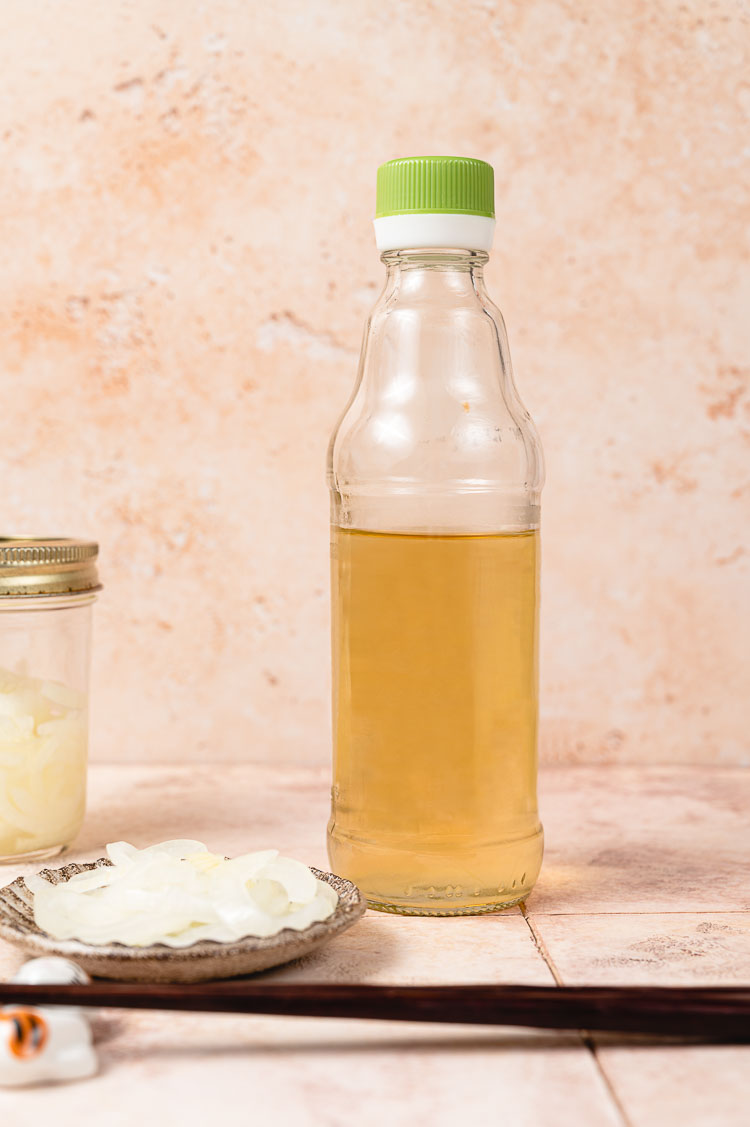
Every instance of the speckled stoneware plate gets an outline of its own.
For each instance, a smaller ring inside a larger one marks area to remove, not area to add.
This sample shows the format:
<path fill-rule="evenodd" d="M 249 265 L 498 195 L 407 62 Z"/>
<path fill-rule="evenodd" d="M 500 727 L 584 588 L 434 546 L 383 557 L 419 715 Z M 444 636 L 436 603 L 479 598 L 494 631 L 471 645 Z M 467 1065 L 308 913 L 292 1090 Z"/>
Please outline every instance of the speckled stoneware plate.
<path fill-rule="evenodd" d="M 0 891 L 0 937 L 23 949 L 30 956 L 57 955 L 72 959 L 93 976 L 132 982 L 197 982 L 251 974 L 307 955 L 353 925 L 365 913 L 365 901 L 357 887 L 345 879 L 311 868 L 315 876 L 331 885 L 339 895 L 339 904 L 331 917 L 299 931 L 286 928 L 275 936 L 263 938 L 248 937 L 231 944 L 204 940 L 185 948 L 175 949 L 159 944 L 137 948 L 115 943 L 97 947 L 77 940 L 56 940 L 38 928 L 33 918 L 33 897 L 21 876 Z M 39 875 L 54 884 L 66 881 L 76 874 L 110 864 L 106 858 L 93 863 L 81 864 L 72 863 L 57 869 L 43 869 Z"/>

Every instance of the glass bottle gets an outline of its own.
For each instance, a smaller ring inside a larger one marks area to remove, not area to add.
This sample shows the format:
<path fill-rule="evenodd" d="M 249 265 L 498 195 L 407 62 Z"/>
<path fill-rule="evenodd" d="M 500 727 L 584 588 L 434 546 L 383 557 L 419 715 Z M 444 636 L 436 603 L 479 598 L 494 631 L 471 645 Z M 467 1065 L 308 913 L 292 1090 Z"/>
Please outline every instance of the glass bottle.
<path fill-rule="evenodd" d="M 539 515 L 544 470 L 539 438 L 515 388 L 502 316 L 486 294 L 483 277 L 494 230 L 493 169 L 484 162 L 462 158 L 425 157 L 391 161 L 378 170 L 376 239 L 386 270 L 385 286 L 366 325 L 356 387 L 330 443 L 328 468 L 332 505 L 333 782 L 328 844 L 332 869 L 360 885 L 371 907 L 398 913 L 446 915 L 494 911 L 526 898 L 540 870 L 543 841 L 536 800 L 538 689 Z"/>
<path fill-rule="evenodd" d="M 88 701 L 92 605 L 99 587 L 96 563 L 98 548 L 94 542 L 66 539 L 0 538 L 0 862 L 48 858 L 61 852 L 78 834 L 85 812 L 88 741 Z"/>

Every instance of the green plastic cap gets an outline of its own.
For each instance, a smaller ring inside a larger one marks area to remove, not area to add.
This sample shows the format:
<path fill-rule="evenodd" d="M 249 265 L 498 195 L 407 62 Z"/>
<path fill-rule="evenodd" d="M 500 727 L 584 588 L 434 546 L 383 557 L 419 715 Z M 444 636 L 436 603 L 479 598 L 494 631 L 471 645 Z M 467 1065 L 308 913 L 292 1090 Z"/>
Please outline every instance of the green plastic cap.
<path fill-rule="evenodd" d="M 491 165 L 479 159 L 441 156 L 425 156 L 391 160 L 378 168 L 377 179 L 376 218 L 419 213 L 442 213 L 465 214 L 494 218 L 494 173 Z"/>

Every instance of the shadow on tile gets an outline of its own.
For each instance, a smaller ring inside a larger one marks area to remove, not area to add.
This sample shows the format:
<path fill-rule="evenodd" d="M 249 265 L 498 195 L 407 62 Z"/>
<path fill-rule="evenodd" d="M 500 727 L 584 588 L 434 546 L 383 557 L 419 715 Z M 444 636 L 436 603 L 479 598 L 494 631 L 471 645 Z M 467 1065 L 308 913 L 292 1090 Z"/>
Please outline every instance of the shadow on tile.
<path fill-rule="evenodd" d="M 236 1039 L 219 1041 L 212 1037 L 210 1041 L 185 1044 L 160 1040 L 159 1044 L 149 1044 L 147 1051 L 129 1047 L 121 1049 L 112 1044 L 110 1065 L 114 1065 L 129 1059 L 140 1059 L 147 1053 L 148 1057 L 164 1061 L 195 1058 L 219 1057 L 272 1056 L 298 1054 L 309 1056 L 354 1056 L 385 1052 L 412 1053 L 447 1053 L 498 1050 L 514 1052 L 577 1050 L 582 1047 L 581 1037 L 574 1033 L 517 1033 L 499 1034 L 491 1030 L 484 1035 L 472 1032 L 463 1037 L 455 1034 L 413 1037 L 406 1032 L 404 1036 L 372 1036 L 371 1029 L 362 1035 L 348 1033 L 339 1037 L 296 1039 L 251 1040 L 238 1043 Z"/>
<path fill-rule="evenodd" d="M 353 1030 L 349 1021 L 346 1035 L 324 1037 L 319 1036 L 279 1038 L 278 1031 L 268 1041 L 256 1037 L 238 1042 L 237 1038 L 218 1040 L 213 1038 L 186 1044 L 161 1038 L 158 1044 L 148 1043 L 147 1055 L 162 1060 L 215 1057 L 268 1056 L 278 1057 L 280 1053 L 310 1056 L 354 1056 L 384 1052 L 413 1053 L 446 1053 L 483 1051 L 520 1052 L 569 1051 L 586 1047 L 582 1034 L 572 1031 L 507 1030 L 501 1033 L 488 1028 L 481 1032 L 467 1026 L 465 1035 L 456 1035 L 455 1026 L 449 1027 L 451 1032 L 443 1034 L 439 1026 L 432 1026 L 433 1036 L 413 1035 L 406 1022 L 400 1029 L 400 1036 L 384 1030 L 382 1036 L 373 1035 L 371 1022 L 361 1031 Z M 656 1052 L 682 1047 L 696 1047 L 702 1042 L 692 1039 L 609 1034 L 596 1036 L 592 1039 L 599 1049 L 644 1050 Z M 129 1045 L 120 1049 L 113 1043 L 111 1063 L 143 1056 L 145 1052 Z"/>

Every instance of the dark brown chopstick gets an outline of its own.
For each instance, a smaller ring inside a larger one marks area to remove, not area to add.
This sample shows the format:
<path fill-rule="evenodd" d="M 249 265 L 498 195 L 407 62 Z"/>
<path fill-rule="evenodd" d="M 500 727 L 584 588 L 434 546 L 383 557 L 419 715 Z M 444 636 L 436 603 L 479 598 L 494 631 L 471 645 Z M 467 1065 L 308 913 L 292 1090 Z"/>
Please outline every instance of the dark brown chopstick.
<path fill-rule="evenodd" d="M 556 987 L 477 985 L 422 986 L 390 986 L 331 984 L 258 984 L 245 980 L 192 985 L 146 985 L 95 981 L 88 985 L 40 985 L 0 984 L 0 1004 L 69 1005 L 244 1014 L 264 1014 L 514 1026 L 696 1038 L 713 1042 L 750 1040 L 750 987 Z"/>

